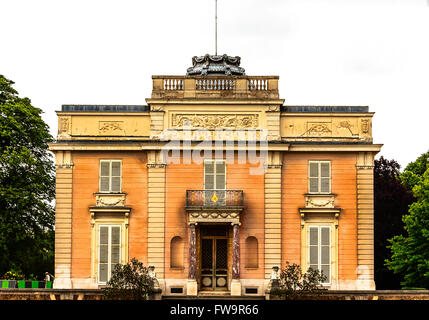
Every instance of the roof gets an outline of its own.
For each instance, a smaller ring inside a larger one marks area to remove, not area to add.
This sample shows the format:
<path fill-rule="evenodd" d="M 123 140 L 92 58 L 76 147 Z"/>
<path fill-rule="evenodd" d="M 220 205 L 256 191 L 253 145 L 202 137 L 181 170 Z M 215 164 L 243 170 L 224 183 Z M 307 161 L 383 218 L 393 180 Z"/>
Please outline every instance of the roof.
<path fill-rule="evenodd" d="M 100 112 L 149 112 L 150 110 L 149 105 L 62 105 L 61 111 L 67 111 Z"/>

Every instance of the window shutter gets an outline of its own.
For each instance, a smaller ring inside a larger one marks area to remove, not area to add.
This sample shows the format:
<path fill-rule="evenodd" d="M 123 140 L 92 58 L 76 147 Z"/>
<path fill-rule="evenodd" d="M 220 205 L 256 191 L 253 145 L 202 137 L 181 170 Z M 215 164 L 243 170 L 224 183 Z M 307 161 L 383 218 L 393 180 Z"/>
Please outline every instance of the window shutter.
<path fill-rule="evenodd" d="M 320 169 L 321 173 L 321 177 L 330 177 L 330 163 L 328 162 L 322 162 L 320 163 L 321 171 Z"/>
<path fill-rule="evenodd" d="M 309 260 L 310 268 L 315 269 L 319 268 L 318 267 L 318 239 L 319 235 L 318 232 L 318 228 L 311 227 L 310 229 L 309 227 Z"/>
<path fill-rule="evenodd" d="M 225 175 L 223 174 L 221 175 L 217 174 L 216 177 L 216 189 L 224 190 L 225 188 Z"/>
<path fill-rule="evenodd" d="M 117 160 L 101 160 L 100 163 L 100 192 L 121 192 L 121 161 Z"/>
<path fill-rule="evenodd" d="M 99 271 L 98 280 L 101 284 L 107 282 L 110 278 L 116 264 L 120 263 L 121 259 L 121 226 L 100 226 L 99 229 Z"/>
<path fill-rule="evenodd" d="M 119 177 L 121 174 L 121 162 L 119 161 L 112 161 L 112 177 Z"/>
<path fill-rule="evenodd" d="M 121 178 L 119 177 L 112 177 L 112 184 L 111 191 L 114 192 L 120 192 L 121 190 Z"/>
<path fill-rule="evenodd" d="M 101 161 L 100 164 L 100 191 L 102 192 L 106 192 L 110 191 L 110 162 L 106 161 Z"/>
<path fill-rule="evenodd" d="M 331 181 L 330 162 L 324 161 L 313 161 L 309 163 L 309 193 L 331 193 Z"/>
<path fill-rule="evenodd" d="M 220 189 L 222 190 L 226 188 L 225 165 L 225 161 L 217 161 L 209 160 L 204 162 L 205 170 L 205 181 L 204 185 L 206 190 Z"/>
<path fill-rule="evenodd" d="M 319 170 L 318 164 L 320 163 L 314 162 L 310 162 L 310 172 L 309 176 L 312 177 L 317 177 L 315 178 L 319 177 L 319 172 L 318 168 Z"/>
<path fill-rule="evenodd" d="M 107 161 L 101 161 L 100 165 L 101 167 L 101 175 L 102 177 L 106 176 L 110 176 L 110 163 Z"/>
<path fill-rule="evenodd" d="M 330 266 L 331 262 L 330 249 L 331 244 L 330 235 L 330 227 L 319 226 L 317 227 L 309 227 L 309 267 L 315 270 L 321 271 L 326 278 L 326 283 L 330 283 Z"/>
<path fill-rule="evenodd" d="M 100 191 L 104 192 L 108 192 L 110 188 L 108 187 L 110 186 L 109 179 L 110 181 L 109 177 L 101 177 L 100 186 Z"/>
<path fill-rule="evenodd" d="M 319 182 L 318 178 L 308 178 L 310 179 L 309 192 L 312 193 L 317 193 L 319 190 Z"/>
<path fill-rule="evenodd" d="M 102 282 L 107 282 L 108 278 L 108 262 L 109 240 L 109 228 L 105 226 L 101 226 L 100 229 L 99 242 L 100 240 L 99 247 L 99 281 Z"/>
<path fill-rule="evenodd" d="M 320 169 L 321 175 L 321 190 L 319 190 L 323 193 L 329 193 L 330 191 L 330 163 L 328 162 L 322 162 L 320 163 L 321 171 Z"/>
<path fill-rule="evenodd" d="M 114 226 L 116 227 L 111 227 L 111 235 L 112 233 L 111 240 L 111 261 L 110 259 L 111 267 L 111 271 L 113 271 L 116 264 L 120 263 L 120 227 L 118 226 Z"/>
<path fill-rule="evenodd" d="M 321 193 L 329 193 L 330 191 L 330 179 L 328 178 L 321 178 Z"/>

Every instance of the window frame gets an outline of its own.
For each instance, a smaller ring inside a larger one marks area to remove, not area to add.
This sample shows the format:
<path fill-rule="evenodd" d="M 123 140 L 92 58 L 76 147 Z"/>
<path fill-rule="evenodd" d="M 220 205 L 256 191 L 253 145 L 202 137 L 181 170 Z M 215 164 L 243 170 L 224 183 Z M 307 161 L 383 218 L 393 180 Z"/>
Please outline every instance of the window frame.
<path fill-rule="evenodd" d="M 122 160 L 120 159 L 100 159 L 99 164 L 99 193 L 121 193 L 122 191 Z M 112 164 L 117 161 L 120 165 L 120 169 L 119 176 L 113 176 L 112 173 Z M 112 191 L 112 178 L 114 177 L 119 177 L 119 190 L 117 191 Z M 107 176 L 102 176 L 102 163 L 109 163 L 109 175 Z M 109 190 L 102 190 L 102 178 L 105 177 L 109 177 Z"/>
<path fill-rule="evenodd" d="M 310 237 L 311 229 L 318 229 L 317 249 L 318 257 L 317 268 L 320 272 L 322 270 L 322 266 L 329 265 L 329 277 L 327 277 L 326 281 L 319 284 L 327 286 L 331 285 L 333 274 L 332 275 L 333 268 L 332 264 L 333 260 L 332 253 L 332 226 L 325 224 L 315 224 L 307 226 L 307 264 L 308 270 L 312 264 L 310 262 L 310 253 L 311 243 Z M 329 242 L 328 246 L 329 250 L 329 260 L 328 264 L 322 264 L 322 249 L 321 251 L 322 246 L 321 239 L 322 235 L 321 228 L 328 228 Z"/>
<path fill-rule="evenodd" d="M 119 237 L 119 265 L 123 260 L 122 246 L 123 248 L 123 238 L 122 240 L 123 235 L 122 224 L 112 224 L 100 223 L 97 227 L 97 257 L 96 256 L 97 262 L 96 268 L 97 276 L 97 283 L 100 285 L 106 285 L 111 278 L 112 271 L 111 252 L 112 245 L 111 241 L 112 227 L 118 227 L 120 232 Z M 101 242 L 100 244 L 101 236 L 101 227 L 108 227 L 108 260 L 107 267 L 108 265 L 107 277 L 107 281 L 100 281 L 100 267 L 101 265 L 100 260 L 100 256 Z"/>
<path fill-rule="evenodd" d="M 309 160 L 308 163 L 308 194 L 331 194 L 332 192 L 332 165 L 330 160 Z M 322 164 L 325 163 L 329 164 L 329 177 L 322 177 L 321 174 L 321 164 Z M 316 163 L 318 166 L 318 176 L 316 177 L 311 177 L 310 174 L 310 167 L 312 163 Z M 322 192 L 322 186 L 321 188 L 322 178 L 329 178 L 329 190 L 326 192 Z M 318 184 L 318 190 L 317 192 L 311 191 L 311 178 L 317 178 Z"/>
<path fill-rule="evenodd" d="M 226 179 L 227 175 L 227 171 L 226 160 L 222 159 L 205 159 L 203 164 L 204 168 L 204 190 L 227 190 L 227 181 Z M 216 175 L 217 177 L 216 168 L 216 163 L 219 162 L 223 163 L 224 167 L 224 171 L 223 176 L 224 174 L 224 179 L 225 183 L 224 184 L 224 188 L 222 189 L 215 188 L 211 189 L 207 189 L 206 186 L 206 163 L 210 163 L 208 162 L 212 162 L 214 166 L 214 170 L 213 174 L 209 174 L 212 175 L 214 177 L 213 180 L 213 185 L 217 187 L 216 184 Z"/>

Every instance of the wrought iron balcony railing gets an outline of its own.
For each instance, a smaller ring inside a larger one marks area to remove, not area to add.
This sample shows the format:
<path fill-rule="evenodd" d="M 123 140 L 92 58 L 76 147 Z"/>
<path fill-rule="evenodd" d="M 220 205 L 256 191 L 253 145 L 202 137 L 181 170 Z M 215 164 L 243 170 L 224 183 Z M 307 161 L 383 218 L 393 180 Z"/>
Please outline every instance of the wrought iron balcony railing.
<path fill-rule="evenodd" d="M 189 207 L 217 208 L 226 208 L 230 207 L 232 208 L 243 207 L 244 203 L 244 195 L 242 190 L 186 190 L 186 206 Z"/>

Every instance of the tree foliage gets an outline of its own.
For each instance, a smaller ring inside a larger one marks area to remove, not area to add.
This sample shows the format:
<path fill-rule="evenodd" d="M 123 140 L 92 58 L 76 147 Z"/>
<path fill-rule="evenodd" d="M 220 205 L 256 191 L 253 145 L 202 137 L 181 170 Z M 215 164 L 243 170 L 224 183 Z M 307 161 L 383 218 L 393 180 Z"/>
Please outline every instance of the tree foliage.
<path fill-rule="evenodd" d="M 12 87 L 14 82 L 0 75 L 0 275 L 12 269 L 17 272 L 22 272 L 28 277 L 31 273 L 41 278 L 45 271 L 53 272 L 53 238 L 54 212 L 52 204 L 55 194 L 55 187 L 54 166 L 51 155 L 48 149 L 48 143 L 53 140 L 46 123 L 41 118 L 42 110 L 34 107 L 29 98 L 20 98 L 17 91 Z"/>
<path fill-rule="evenodd" d="M 309 294 L 320 293 L 323 288 L 321 284 L 326 281 L 327 277 L 318 270 L 310 268 L 304 273 L 298 264 L 290 264 L 286 261 L 286 267 L 281 270 L 278 282 L 278 287 L 273 289 L 272 293 L 284 299 L 291 300 L 299 299 L 304 294 Z"/>
<path fill-rule="evenodd" d="M 401 175 L 401 178 L 405 187 L 412 191 L 415 201 L 410 205 L 408 214 L 403 216 L 405 234 L 398 235 L 389 240 L 390 244 L 390 249 L 392 254 L 390 260 L 386 260 L 387 267 L 395 273 L 401 275 L 405 278 L 401 283 L 403 287 L 424 288 L 429 289 L 429 167 L 428 162 L 429 156 L 429 152 L 425 152 L 414 162 L 409 164 Z"/>
<path fill-rule="evenodd" d="M 375 255 L 374 259 L 375 269 L 375 280 L 377 289 L 400 289 L 401 276 L 395 274 L 385 266 L 385 260 L 390 257 L 390 250 L 386 247 L 389 245 L 388 240 L 394 236 L 404 233 L 402 217 L 407 211 L 409 206 L 413 200 L 413 196 L 401 182 L 400 175 L 400 165 L 394 160 L 388 160 L 381 156 L 379 160 L 375 160 L 374 173 L 374 228 L 375 238 L 374 245 Z"/>
<path fill-rule="evenodd" d="M 121 264 L 117 264 L 112 272 L 111 278 L 108 282 L 106 288 L 103 289 L 105 299 L 110 300 L 147 300 L 150 294 L 152 293 L 154 285 L 154 280 L 150 275 L 148 269 L 140 262 L 136 258 L 132 258 L 130 262 L 124 265 Z"/>

